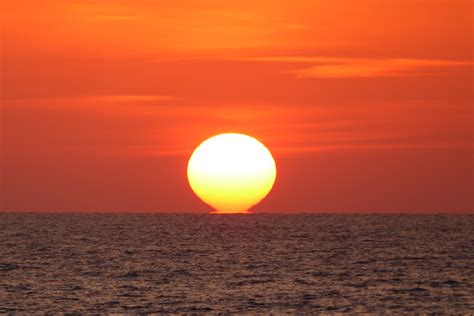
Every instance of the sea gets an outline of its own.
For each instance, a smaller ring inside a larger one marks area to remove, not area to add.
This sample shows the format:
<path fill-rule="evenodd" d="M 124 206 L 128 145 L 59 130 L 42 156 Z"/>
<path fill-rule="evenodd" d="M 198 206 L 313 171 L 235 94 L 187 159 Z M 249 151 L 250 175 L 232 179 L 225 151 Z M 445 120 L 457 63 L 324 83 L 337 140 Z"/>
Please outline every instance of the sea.
<path fill-rule="evenodd" d="M 216 314 L 272 314 L 330 313 L 415 314 L 419 313 L 474 314 L 474 215 L 355 215 L 306 214 L 288 215 L 264 214 L 236 215 L 148 214 L 57 214 L 1 213 L 0 218 L 0 314 L 68 314 Z"/>

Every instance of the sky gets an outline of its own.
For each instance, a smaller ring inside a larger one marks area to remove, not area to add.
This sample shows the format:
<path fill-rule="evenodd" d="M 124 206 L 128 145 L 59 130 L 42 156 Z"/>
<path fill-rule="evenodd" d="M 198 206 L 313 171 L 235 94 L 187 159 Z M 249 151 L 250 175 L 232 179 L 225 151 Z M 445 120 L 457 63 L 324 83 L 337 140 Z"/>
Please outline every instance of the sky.
<path fill-rule="evenodd" d="M 20 0 L 1 3 L 1 88 L 0 211 L 71 212 L 209 212 L 209 208 L 193 194 L 186 177 L 187 162 L 194 148 L 210 136 L 226 132 L 246 133 L 262 141 L 275 156 L 278 173 L 272 193 L 252 212 L 361 212 L 366 213 L 421 212 L 474 213 L 473 66 L 473 1 L 467 0 L 309 0 L 233 1 L 211 0 L 110 0 L 38 1 Z"/>

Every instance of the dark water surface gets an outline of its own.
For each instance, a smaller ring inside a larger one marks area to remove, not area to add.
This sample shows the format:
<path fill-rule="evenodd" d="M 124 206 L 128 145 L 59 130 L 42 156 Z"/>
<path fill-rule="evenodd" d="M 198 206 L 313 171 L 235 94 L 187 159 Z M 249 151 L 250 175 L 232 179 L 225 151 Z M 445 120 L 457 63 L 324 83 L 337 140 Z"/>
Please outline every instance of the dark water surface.
<path fill-rule="evenodd" d="M 407 215 L 248 215 L 232 216 L 210 215 L 66 215 L 0 214 L 0 313 L 76 312 L 161 313 L 165 312 L 192 313 L 234 312 L 238 313 L 273 312 L 385 312 L 408 313 L 417 312 L 474 313 L 474 216 Z"/>

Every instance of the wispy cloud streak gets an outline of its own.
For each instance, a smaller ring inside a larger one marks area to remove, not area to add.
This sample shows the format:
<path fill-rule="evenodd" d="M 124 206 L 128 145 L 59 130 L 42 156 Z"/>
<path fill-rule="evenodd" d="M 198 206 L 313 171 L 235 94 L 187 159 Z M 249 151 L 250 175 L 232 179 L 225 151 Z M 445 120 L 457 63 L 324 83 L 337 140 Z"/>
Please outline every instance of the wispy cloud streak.
<path fill-rule="evenodd" d="M 261 57 L 240 59 L 247 61 L 296 64 L 304 64 L 310 66 L 298 67 L 288 72 L 299 78 L 359 78 L 402 76 L 416 76 L 434 74 L 436 69 L 450 67 L 472 67 L 474 62 L 469 60 L 448 60 L 426 59 L 398 58 L 352 58 L 301 56 L 277 56 L 273 57 Z"/>

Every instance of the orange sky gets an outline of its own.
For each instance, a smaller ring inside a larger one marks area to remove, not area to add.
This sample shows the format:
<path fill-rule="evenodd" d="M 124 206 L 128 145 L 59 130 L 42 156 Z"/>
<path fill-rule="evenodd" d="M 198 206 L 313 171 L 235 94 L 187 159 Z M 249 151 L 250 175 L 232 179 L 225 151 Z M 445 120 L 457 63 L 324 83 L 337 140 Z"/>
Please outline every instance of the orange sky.
<path fill-rule="evenodd" d="M 260 212 L 474 212 L 473 119 L 473 1 L 447 0 L 261 1 L 184 0 L 62 1 L 56 0 L 20 1 L 1 4 L 2 41 L 1 52 L 1 172 L 0 211 L 97 211 L 178 212 L 209 211 L 190 190 L 186 177 L 186 163 L 195 146 L 212 135 L 224 132 L 241 132 L 257 137 L 274 153 L 278 169 L 278 177 L 274 189 L 263 203 L 253 209 Z"/>

